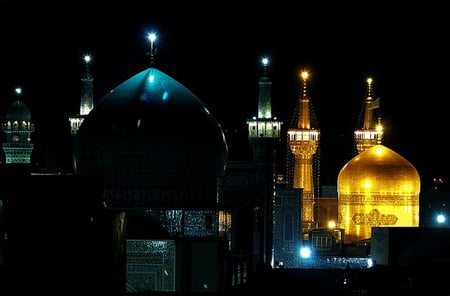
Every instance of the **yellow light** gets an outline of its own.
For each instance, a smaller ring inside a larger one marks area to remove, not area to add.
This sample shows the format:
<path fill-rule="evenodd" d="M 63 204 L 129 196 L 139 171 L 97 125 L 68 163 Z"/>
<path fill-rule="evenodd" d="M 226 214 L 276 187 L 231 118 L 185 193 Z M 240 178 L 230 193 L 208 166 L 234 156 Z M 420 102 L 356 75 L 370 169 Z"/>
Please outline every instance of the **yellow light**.
<path fill-rule="evenodd" d="M 306 71 L 302 71 L 301 74 L 302 79 L 306 81 L 309 75 L 310 74 Z"/>
<path fill-rule="evenodd" d="M 328 228 L 333 229 L 336 227 L 336 222 L 332 220 L 331 219 L 328 223 Z"/>

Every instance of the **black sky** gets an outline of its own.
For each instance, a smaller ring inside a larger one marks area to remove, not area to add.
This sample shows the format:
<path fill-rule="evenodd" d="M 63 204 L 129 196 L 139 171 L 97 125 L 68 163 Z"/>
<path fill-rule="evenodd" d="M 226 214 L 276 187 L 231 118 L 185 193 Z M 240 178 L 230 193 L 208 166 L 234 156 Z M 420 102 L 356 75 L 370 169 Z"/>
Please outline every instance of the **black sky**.
<path fill-rule="evenodd" d="M 186 86 L 203 101 L 225 129 L 246 128 L 246 119 L 257 113 L 258 86 L 257 81 L 262 72 L 258 61 L 266 54 L 272 61 L 269 74 L 272 80 L 272 113 L 288 125 L 300 90 L 299 69 L 311 70 L 309 89 L 322 134 L 322 165 L 336 171 L 353 156 L 353 133 L 366 90 L 365 78 L 374 77 L 374 95 L 381 98 L 381 114 L 385 129 L 385 145 L 400 153 L 414 165 L 422 176 L 450 175 L 448 103 L 450 28 L 444 5 L 424 3 L 410 4 L 329 4 L 325 2 L 270 2 L 266 5 L 233 1 L 191 2 L 160 1 L 155 3 L 144 1 L 125 1 L 98 3 L 86 1 L 63 1 L 57 4 L 41 1 L 31 4 L 20 1 L 2 0 L 0 4 L 0 106 L 3 111 L 14 98 L 13 88 L 20 86 L 24 89 L 23 100 L 29 105 L 36 127 L 47 144 L 55 149 L 68 125 L 67 116 L 79 112 L 80 77 L 84 70 L 82 55 L 93 55 L 91 69 L 94 79 L 94 93 L 96 101 L 126 79 L 149 67 L 147 33 L 154 31 L 158 33 L 156 67 Z"/>

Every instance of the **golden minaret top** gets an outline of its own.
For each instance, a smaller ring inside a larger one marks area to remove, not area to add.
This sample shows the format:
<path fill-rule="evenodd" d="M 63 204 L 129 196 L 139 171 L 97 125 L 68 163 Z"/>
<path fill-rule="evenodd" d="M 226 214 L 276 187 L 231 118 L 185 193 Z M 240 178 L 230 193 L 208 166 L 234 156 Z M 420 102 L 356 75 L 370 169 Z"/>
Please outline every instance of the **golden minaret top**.
<path fill-rule="evenodd" d="M 356 149 L 359 154 L 369 148 L 382 143 L 383 131 L 383 127 L 381 124 L 381 120 L 379 116 L 375 116 L 380 106 L 380 98 L 373 100 L 373 79 L 368 77 L 367 82 L 367 94 L 366 98 L 362 107 L 362 115 L 360 116 L 357 128 L 354 133 Z"/>

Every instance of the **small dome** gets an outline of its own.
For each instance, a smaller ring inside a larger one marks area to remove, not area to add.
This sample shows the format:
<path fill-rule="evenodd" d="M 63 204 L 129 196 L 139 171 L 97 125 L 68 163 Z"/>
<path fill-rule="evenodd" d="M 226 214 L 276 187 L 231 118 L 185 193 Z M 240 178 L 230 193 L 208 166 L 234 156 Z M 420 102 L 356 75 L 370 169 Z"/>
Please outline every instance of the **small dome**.
<path fill-rule="evenodd" d="M 154 68 L 150 68 L 139 73 L 122 83 L 99 101 L 91 112 L 87 115 L 74 139 L 74 170 L 76 174 L 104 175 L 110 187 L 109 198 L 111 203 L 123 203 L 125 198 L 130 205 L 175 206 L 196 206 L 217 203 L 219 186 L 225 172 L 228 150 L 222 128 L 200 99 L 173 78 Z"/>
<path fill-rule="evenodd" d="M 407 160 L 399 154 L 383 145 L 377 145 L 359 154 L 349 161 L 341 170 L 338 176 L 338 192 L 362 192 L 367 191 L 367 180 L 371 180 L 370 187 L 370 191 L 375 192 L 392 192 L 405 191 L 417 193 L 420 191 L 420 177 L 415 167 Z"/>
<path fill-rule="evenodd" d="M 6 117 L 7 121 L 30 121 L 31 118 L 30 111 L 27 105 L 25 104 L 20 100 L 16 100 L 8 107 Z"/>

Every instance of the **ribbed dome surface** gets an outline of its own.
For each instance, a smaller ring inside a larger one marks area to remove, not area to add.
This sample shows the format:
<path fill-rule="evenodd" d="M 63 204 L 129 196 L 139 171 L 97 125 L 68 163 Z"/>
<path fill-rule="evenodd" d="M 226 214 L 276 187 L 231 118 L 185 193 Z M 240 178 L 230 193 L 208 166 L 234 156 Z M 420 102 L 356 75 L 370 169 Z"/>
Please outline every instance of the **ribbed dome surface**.
<path fill-rule="evenodd" d="M 371 192 L 390 192 L 407 191 L 416 193 L 420 191 L 420 177 L 415 167 L 407 160 L 404 157 L 383 145 L 377 145 L 352 158 L 341 170 L 338 176 L 338 192 L 355 192 L 366 191 L 369 184 Z M 370 184 L 368 182 L 370 179 Z"/>
<path fill-rule="evenodd" d="M 7 115 L 6 116 L 8 121 L 30 121 L 31 118 L 30 111 L 27 105 L 25 104 L 20 100 L 15 100 L 9 107 L 7 111 Z"/>
<path fill-rule="evenodd" d="M 115 199 L 123 201 L 123 195 L 132 195 L 126 197 L 130 204 L 181 206 L 192 206 L 205 205 L 209 202 L 217 203 L 218 193 L 218 185 L 225 172 L 228 150 L 223 132 L 219 124 L 200 99 L 173 78 L 154 68 L 150 68 L 139 73 L 122 83 L 99 101 L 83 122 L 74 140 L 74 170 L 76 174 L 103 175 L 114 192 L 110 192 L 113 204 Z"/>

